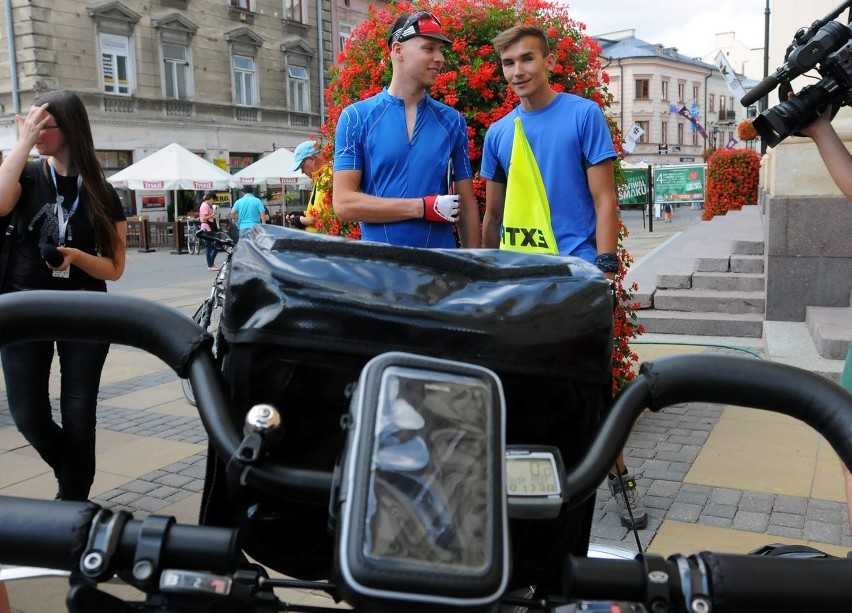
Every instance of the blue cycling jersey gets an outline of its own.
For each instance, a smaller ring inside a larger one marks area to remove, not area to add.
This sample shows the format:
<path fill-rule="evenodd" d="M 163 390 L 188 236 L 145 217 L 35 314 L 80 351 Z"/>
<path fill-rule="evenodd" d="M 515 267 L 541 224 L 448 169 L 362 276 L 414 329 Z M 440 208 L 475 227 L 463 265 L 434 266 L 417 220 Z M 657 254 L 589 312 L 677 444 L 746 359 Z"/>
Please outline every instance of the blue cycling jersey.
<path fill-rule="evenodd" d="M 336 129 L 334 171 L 357 170 L 362 173 L 360 189 L 363 193 L 381 197 L 420 198 L 428 195 L 448 193 L 448 165 L 451 161 L 455 180 L 471 179 L 472 175 L 468 152 L 467 124 L 459 112 L 427 95 L 419 104 L 412 138 L 408 137 L 403 100 L 389 94 L 386 87 L 382 92 L 368 99 L 354 103 L 343 110 Z M 406 246 L 444 248 L 456 246 L 452 224 L 411 219 L 392 223 L 361 223 L 362 239 Z"/>

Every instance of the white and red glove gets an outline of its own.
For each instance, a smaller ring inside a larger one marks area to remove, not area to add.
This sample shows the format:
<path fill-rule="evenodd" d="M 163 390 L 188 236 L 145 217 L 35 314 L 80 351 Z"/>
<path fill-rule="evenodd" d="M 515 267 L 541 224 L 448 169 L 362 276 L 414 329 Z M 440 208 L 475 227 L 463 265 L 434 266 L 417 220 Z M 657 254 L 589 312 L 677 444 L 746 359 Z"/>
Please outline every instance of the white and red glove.
<path fill-rule="evenodd" d="M 423 198 L 424 208 L 423 218 L 428 221 L 435 222 L 454 223 L 457 221 L 459 212 L 459 195 L 431 195 Z"/>

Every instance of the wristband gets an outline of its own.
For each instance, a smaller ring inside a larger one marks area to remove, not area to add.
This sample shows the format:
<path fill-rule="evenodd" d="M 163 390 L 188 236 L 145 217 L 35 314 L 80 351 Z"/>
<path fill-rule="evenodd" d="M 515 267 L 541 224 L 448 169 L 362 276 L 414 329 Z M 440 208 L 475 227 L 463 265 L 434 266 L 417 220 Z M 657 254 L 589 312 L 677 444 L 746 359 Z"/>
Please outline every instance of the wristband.
<path fill-rule="evenodd" d="M 603 253 L 596 256 L 594 263 L 603 273 L 620 273 L 620 266 L 617 254 L 612 252 L 608 253 Z"/>

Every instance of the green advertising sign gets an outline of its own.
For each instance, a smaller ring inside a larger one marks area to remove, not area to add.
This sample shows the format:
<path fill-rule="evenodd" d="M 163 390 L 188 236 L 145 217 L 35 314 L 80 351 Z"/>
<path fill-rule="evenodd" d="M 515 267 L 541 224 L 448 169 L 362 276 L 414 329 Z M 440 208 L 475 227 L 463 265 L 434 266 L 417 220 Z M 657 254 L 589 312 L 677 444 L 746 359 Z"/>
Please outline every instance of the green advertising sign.
<path fill-rule="evenodd" d="M 643 205 L 648 203 L 648 174 L 647 169 L 624 169 L 625 182 L 618 187 L 618 196 L 620 205 Z"/>
<path fill-rule="evenodd" d="M 654 194 L 654 204 L 660 204 L 667 202 L 703 202 L 705 198 L 705 165 L 678 165 L 676 166 L 662 166 L 653 168 Z"/>

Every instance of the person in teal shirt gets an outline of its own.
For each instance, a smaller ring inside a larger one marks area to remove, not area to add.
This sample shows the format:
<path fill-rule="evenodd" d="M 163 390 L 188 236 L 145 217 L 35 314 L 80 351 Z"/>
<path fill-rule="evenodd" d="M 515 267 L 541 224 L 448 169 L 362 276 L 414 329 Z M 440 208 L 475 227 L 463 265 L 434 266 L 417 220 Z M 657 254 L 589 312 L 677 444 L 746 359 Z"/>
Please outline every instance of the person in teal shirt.
<path fill-rule="evenodd" d="M 231 219 L 237 218 L 237 225 L 241 236 L 252 227 L 263 222 L 268 222 L 269 218 L 264 205 L 262 201 L 253 194 L 253 188 L 250 184 L 242 187 L 244 195 L 235 202 L 232 208 L 230 215 Z"/>

